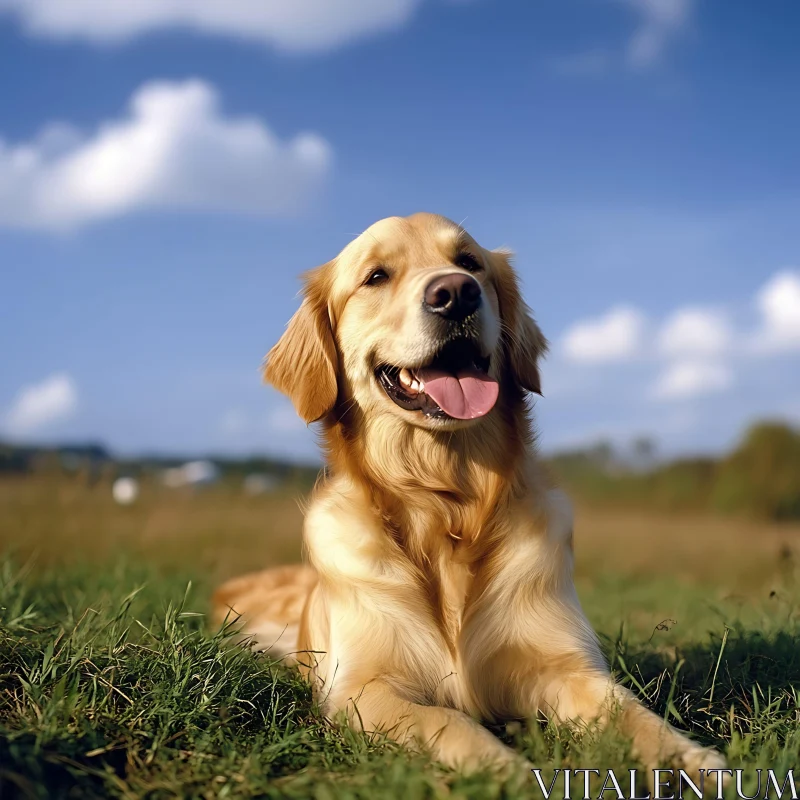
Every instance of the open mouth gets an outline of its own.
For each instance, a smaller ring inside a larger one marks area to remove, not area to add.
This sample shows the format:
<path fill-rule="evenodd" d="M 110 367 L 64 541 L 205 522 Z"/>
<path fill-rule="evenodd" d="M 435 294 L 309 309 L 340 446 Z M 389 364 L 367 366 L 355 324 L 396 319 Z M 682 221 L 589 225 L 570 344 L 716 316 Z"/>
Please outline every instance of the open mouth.
<path fill-rule="evenodd" d="M 485 416 L 493 407 L 498 397 L 499 389 L 497 382 L 488 375 L 490 358 L 482 355 L 477 345 L 470 340 L 460 339 L 446 344 L 426 366 L 413 368 L 385 365 L 376 368 L 376 378 L 388 396 L 400 407 L 412 411 L 418 411 L 431 418 L 468 420 Z"/>

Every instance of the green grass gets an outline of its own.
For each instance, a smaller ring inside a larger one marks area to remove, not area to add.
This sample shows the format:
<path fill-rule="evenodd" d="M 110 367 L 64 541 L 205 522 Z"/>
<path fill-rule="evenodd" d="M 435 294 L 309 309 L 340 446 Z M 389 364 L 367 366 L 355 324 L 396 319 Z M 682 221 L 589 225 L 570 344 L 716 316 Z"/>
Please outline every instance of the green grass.
<path fill-rule="evenodd" d="M 170 491 L 146 481 L 138 504 L 123 508 L 111 501 L 109 482 L 87 483 L 78 477 L 32 476 L 0 480 L 0 798 L 170 797 L 419 798 L 542 797 L 533 779 L 525 773 L 504 784 L 490 774 L 462 776 L 396 746 L 337 728 L 321 717 L 304 682 L 291 670 L 227 644 L 225 636 L 209 627 L 204 615 L 214 585 L 245 570 L 298 559 L 301 515 L 292 493 L 248 497 L 230 483 L 198 493 Z M 746 769 L 745 792 L 753 794 L 754 768 L 786 769 L 800 765 L 800 586 L 797 579 L 800 526 L 579 507 L 576 534 L 576 574 L 581 600 L 619 677 L 657 711 L 704 743 L 726 750 L 732 766 Z M 626 769 L 635 766 L 615 731 L 579 733 L 533 720 L 494 729 L 548 775 L 557 767 Z"/>
<path fill-rule="evenodd" d="M 503 783 L 491 774 L 461 776 L 394 745 L 340 729 L 321 718 L 308 687 L 294 671 L 225 642 L 225 634 L 208 629 L 204 614 L 211 585 L 189 585 L 191 575 L 129 560 L 115 567 L 77 566 L 30 571 L 7 559 L 0 571 L 0 797 L 160 797 L 431 798 L 540 797 L 532 778 L 524 774 Z M 581 581 L 581 596 L 616 671 L 650 706 L 704 742 L 726 750 L 733 767 L 786 769 L 798 766 L 800 750 L 800 606 L 789 577 L 772 594 L 755 592 L 744 598 L 658 577 L 637 581 L 610 577 L 595 582 Z M 557 766 L 627 769 L 633 765 L 624 742 L 612 731 L 580 733 L 532 721 L 496 730 L 548 774 Z M 666 610 L 674 621 L 661 625 Z"/>

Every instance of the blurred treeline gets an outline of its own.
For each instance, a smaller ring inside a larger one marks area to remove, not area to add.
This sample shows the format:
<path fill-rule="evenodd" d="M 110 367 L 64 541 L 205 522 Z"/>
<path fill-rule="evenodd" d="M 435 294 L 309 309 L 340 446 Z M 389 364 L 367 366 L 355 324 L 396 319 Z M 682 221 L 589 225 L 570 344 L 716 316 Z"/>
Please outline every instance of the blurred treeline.
<path fill-rule="evenodd" d="M 127 476 L 143 479 L 154 478 L 171 469 L 196 459 L 187 457 L 154 455 L 144 455 L 137 458 L 118 457 L 101 444 L 68 444 L 48 446 L 22 446 L 0 442 L 0 478 L 4 473 L 19 475 L 68 474 L 84 478 L 90 483 Z M 216 466 L 221 482 L 239 482 L 247 476 L 255 474 L 270 477 L 275 488 L 289 488 L 307 491 L 313 486 L 319 473 L 320 466 L 292 462 L 263 456 L 232 457 L 211 455 L 203 458 Z"/>
<path fill-rule="evenodd" d="M 562 483 L 579 499 L 587 503 L 615 507 L 639 508 L 667 512 L 702 511 L 745 515 L 764 520 L 783 521 L 800 519 L 800 431 L 784 422 L 767 422 L 753 424 L 732 452 L 719 458 L 707 457 L 685 458 L 663 462 L 657 460 L 654 444 L 645 438 L 636 441 L 628 454 L 620 454 L 610 445 L 601 443 L 591 448 L 558 454 L 549 459 L 553 470 Z"/>
<path fill-rule="evenodd" d="M 646 437 L 635 441 L 625 453 L 604 442 L 588 448 L 555 454 L 547 459 L 558 480 L 583 505 L 666 512 L 710 512 L 741 515 L 769 521 L 800 520 L 800 430 L 782 422 L 760 422 L 748 429 L 734 451 L 721 457 L 700 457 L 660 460 L 654 443 Z M 137 459 L 119 459 L 99 444 L 50 447 L 23 447 L 0 443 L 0 475 L 69 473 L 92 484 L 125 475 L 152 480 L 189 459 L 148 455 Z M 210 456 L 224 484 L 241 485 L 248 475 L 268 476 L 273 490 L 310 491 L 319 473 L 320 465 L 292 463 L 267 457 L 230 458 Z"/>

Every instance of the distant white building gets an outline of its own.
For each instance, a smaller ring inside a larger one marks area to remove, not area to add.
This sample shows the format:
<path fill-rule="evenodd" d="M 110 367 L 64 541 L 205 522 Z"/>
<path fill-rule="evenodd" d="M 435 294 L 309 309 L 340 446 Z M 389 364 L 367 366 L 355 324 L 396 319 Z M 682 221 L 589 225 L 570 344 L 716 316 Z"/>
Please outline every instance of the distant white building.
<path fill-rule="evenodd" d="M 179 467 L 167 469 L 163 474 L 163 481 L 165 485 L 174 488 L 185 486 L 196 486 L 210 484 L 219 480 L 220 470 L 213 462 L 205 460 L 187 462 Z"/>

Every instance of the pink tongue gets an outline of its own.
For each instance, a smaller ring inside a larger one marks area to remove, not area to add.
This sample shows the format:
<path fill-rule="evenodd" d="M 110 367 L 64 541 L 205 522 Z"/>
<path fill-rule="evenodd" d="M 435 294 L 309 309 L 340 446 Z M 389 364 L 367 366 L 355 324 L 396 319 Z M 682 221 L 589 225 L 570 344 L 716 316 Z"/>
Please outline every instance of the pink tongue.
<path fill-rule="evenodd" d="M 458 419 L 474 419 L 485 415 L 492 409 L 498 397 L 499 389 L 497 382 L 476 370 L 462 370 L 455 375 L 437 369 L 428 368 L 416 370 L 416 377 L 425 385 L 423 390 L 449 416 Z"/>

